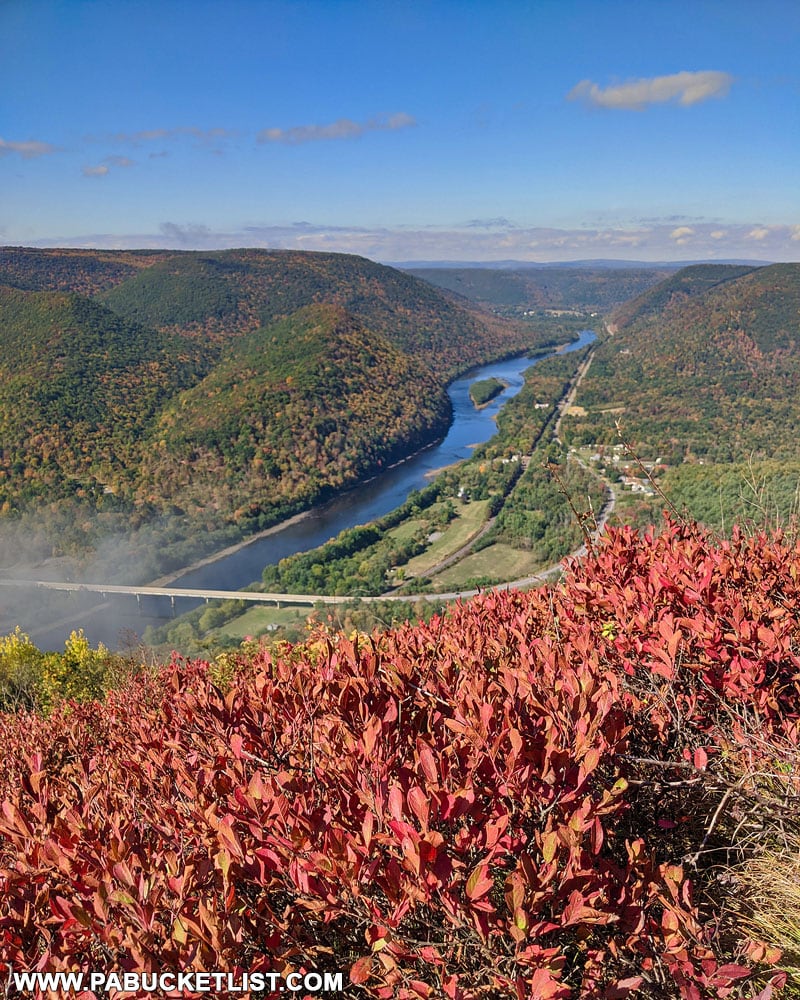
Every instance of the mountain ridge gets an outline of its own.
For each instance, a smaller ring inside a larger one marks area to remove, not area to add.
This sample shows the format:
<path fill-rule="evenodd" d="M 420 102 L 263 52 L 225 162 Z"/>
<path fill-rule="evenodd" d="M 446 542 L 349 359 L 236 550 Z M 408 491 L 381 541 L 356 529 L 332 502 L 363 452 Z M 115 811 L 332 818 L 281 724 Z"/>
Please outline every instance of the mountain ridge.
<path fill-rule="evenodd" d="M 5 337 L 0 349 L 0 425 L 5 433 L 0 461 L 0 512 L 16 517 L 28 509 L 49 524 L 54 552 L 91 547 L 98 515 L 125 532 L 155 517 L 172 516 L 171 530 L 184 537 L 222 530 L 244 533 L 266 526 L 364 478 L 444 433 L 450 416 L 444 386 L 459 371 L 537 345 L 537 332 L 454 302 L 423 281 L 356 256 L 248 249 L 221 253 L 156 251 L 41 251 L 5 249 L 0 254 L 0 321 Z M 286 351 L 303 341 L 310 308 L 327 332 L 286 376 L 296 382 L 290 391 L 275 384 L 269 373 L 287 362 Z M 179 394 L 188 392 L 181 403 L 204 434 L 192 447 L 186 419 L 161 426 Z M 340 363 L 361 392 L 349 395 L 326 374 Z M 225 377 L 250 351 L 250 366 L 239 381 Z M 299 423 L 293 436 L 287 424 L 286 393 Z M 217 369 L 222 382 L 201 383 Z M 257 459 L 256 474 L 242 458 Z M 214 500 L 214 489 L 223 490 L 226 498 Z M 62 513 L 47 512 L 51 501 Z"/>

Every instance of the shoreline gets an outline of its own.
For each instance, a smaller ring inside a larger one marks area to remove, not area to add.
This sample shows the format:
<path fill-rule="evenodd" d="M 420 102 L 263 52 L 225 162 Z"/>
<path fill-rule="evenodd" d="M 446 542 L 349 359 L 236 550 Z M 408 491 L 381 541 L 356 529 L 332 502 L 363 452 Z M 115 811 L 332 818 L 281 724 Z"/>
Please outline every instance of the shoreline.
<path fill-rule="evenodd" d="M 200 559 L 187 566 L 181 568 L 146 584 L 151 587 L 163 587 L 168 586 L 184 575 L 212 564 L 221 559 L 237 553 L 248 546 L 311 517 L 319 507 L 311 507 L 237 542 Z"/>
<path fill-rule="evenodd" d="M 247 547 L 312 517 L 329 503 L 339 500 L 348 494 L 371 482 L 383 473 L 399 466 L 441 443 L 443 436 L 437 436 L 434 440 L 393 463 L 375 472 L 367 478 L 362 479 L 319 504 L 315 504 L 300 512 L 274 524 L 222 549 L 203 557 L 188 565 L 147 583 L 145 586 L 158 587 L 168 586 L 184 575 L 206 567 L 222 559 L 241 551 Z"/>

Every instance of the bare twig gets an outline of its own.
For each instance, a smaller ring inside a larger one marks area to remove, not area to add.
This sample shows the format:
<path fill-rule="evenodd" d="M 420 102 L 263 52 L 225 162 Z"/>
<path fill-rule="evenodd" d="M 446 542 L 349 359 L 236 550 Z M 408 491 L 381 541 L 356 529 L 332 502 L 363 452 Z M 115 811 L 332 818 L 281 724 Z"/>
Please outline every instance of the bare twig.
<path fill-rule="evenodd" d="M 588 515 L 579 513 L 571 496 L 563 480 L 557 471 L 558 466 L 554 463 L 543 463 L 543 467 L 551 474 L 559 486 L 559 490 L 565 498 L 574 516 L 583 535 L 586 548 L 588 553 L 594 554 L 594 546 L 591 534 L 585 523 Z"/>

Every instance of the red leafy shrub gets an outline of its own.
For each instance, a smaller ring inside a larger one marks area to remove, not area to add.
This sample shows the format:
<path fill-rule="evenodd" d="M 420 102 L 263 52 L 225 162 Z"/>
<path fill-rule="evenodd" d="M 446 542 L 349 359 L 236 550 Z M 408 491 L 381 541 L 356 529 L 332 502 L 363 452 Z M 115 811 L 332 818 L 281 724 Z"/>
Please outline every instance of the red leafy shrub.
<path fill-rule="evenodd" d="M 440 619 L 371 637 L 318 634 L 302 646 L 247 654 L 225 693 L 214 686 L 204 663 L 174 664 L 157 678 L 140 679 L 99 706 L 67 707 L 46 721 L 6 717 L 0 724 L 10 762 L 0 804 L 0 960 L 16 968 L 239 971 L 346 970 L 352 997 L 520 997 L 726 996 L 762 962 L 779 956 L 753 943 L 738 956 L 720 937 L 714 911 L 695 902 L 693 883 L 709 878 L 690 856 L 709 831 L 682 822 L 680 810 L 717 793 L 723 758 L 736 768 L 745 750 L 797 745 L 798 669 L 795 647 L 800 556 L 777 539 L 713 541 L 699 531 L 671 527 L 655 541 L 617 531 L 554 592 L 488 594 Z M 670 790 L 669 816 L 658 814 L 650 772 L 658 766 Z"/>

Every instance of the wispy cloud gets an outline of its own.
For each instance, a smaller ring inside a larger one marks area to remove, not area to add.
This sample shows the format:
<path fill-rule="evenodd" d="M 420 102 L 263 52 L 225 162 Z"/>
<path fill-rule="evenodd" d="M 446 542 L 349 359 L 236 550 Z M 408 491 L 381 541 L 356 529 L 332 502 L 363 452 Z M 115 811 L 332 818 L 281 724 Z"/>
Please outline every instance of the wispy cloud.
<path fill-rule="evenodd" d="M 54 153 L 58 151 L 56 147 L 48 143 L 35 140 L 21 141 L 8 141 L 0 137 L 0 157 L 15 154 L 19 155 L 24 159 L 31 159 Z"/>
<path fill-rule="evenodd" d="M 152 129 L 133 132 L 117 132 L 113 137 L 114 141 L 130 143 L 136 145 L 157 141 L 167 141 L 173 139 L 185 137 L 194 138 L 203 143 L 213 143 L 237 137 L 238 131 L 219 127 L 206 129 L 193 126 L 180 126 L 182 127 Z"/>
<path fill-rule="evenodd" d="M 213 235 L 208 226 L 200 224 L 192 224 L 182 225 L 170 222 L 165 222 L 159 226 L 161 235 L 173 244 L 181 246 L 196 246 L 201 245 Z"/>
<path fill-rule="evenodd" d="M 582 80 L 567 95 L 568 100 L 580 100 L 590 105 L 609 109 L 640 110 L 649 105 L 672 102 L 685 106 L 691 106 L 713 98 L 721 98 L 728 94 L 734 78 L 727 72 L 707 70 L 694 72 L 683 71 L 675 74 L 633 80 L 602 88 L 590 80 Z"/>
<path fill-rule="evenodd" d="M 503 229 L 516 228 L 516 224 L 504 217 L 493 217 L 495 218 L 477 219 L 468 220 L 464 225 L 466 228 L 481 229 Z"/>
<path fill-rule="evenodd" d="M 332 123 L 320 125 L 315 124 L 296 126 L 287 129 L 269 128 L 261 130 L 257 135 L 257 142 L 262 143 L 277 143 L 289 145 L 296 145 L 308 142 L 348 139 L 353 139 L 372 131 L 393 131 L 415 126 L 417 121 L 408 114 L 402 112 L 397 114 L 376 116 L 364 122 L 357 122 L 343 117 Z"/>
<path fill-rule="evenodd" d="M 107 175 L 110 171 L 111 167 L 120 168 L 128 168 L 135 165 L 135 161 L 125 156 L 112 155 L 105 157 L 101 164 L 93 165 L 87 165 L 82 168 L 82 174 L 86 177 L 102 177 Z"/>
<path fill-rule="evenodd" d="M 198 222 L 187 224 L 165 221 L 156 234 L 103 234 L 38 241 L 38 245 L 110 248 L 141 247 L 184 249 L 218 249 L 244 247 L 279 248 L 354 253 L 379 261 L 490 261 L 511 260 L 537 262 L 603 259 L 633 259 L 643 261 L 750 259 L 800 261 L 800 227 L 796 223 L 767 225 L 757 221 L 744 224 L 726 224 L 723 231 L 717 222 L 698 222 L 690 226 L 678 226 L 666 221 L 659 224 L 619 227 L 568 229 L 523 226 L 510 221 L 507 228 L 486 228 L 467 225 L 370 227 L 325 226 L 303 221 L 279 225 L 255 224 L 220 231 Z"/>

